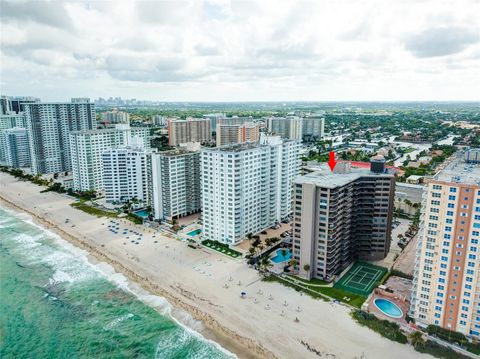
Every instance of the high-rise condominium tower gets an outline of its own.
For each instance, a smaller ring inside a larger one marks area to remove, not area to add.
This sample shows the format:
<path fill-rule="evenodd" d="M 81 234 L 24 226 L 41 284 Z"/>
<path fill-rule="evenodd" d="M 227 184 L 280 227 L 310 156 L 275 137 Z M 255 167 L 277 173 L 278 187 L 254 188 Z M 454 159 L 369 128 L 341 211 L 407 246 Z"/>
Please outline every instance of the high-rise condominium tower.
<path fill-rule="evenodd" d="M 72 103 L 26 103 L 23 105 L 25 110 L 31 155 L 33 173 L 52 173 L 66 171 L 70 171 L 72 167 L 69 140 L 70 131 L 89 130 L 96 127 L 94 103 L 90 103 L 88 99 L 72 99 Z"/>
<path fill-rule="evenodd" d="M 203 143 L 210 142 L 212 138 L 211 136 L 210 119 L 199 119 L 189 118 L 185 120 L 176 119 L 172 119 L 168 121 L 168 127 L 169 145 L 173 146 L 177 146 L 181 144 L 192 142 L 198 142 Z"/>
<path fill-rule="evenodd" d="M 74 189 L 79 191 L 98 190 L 103 190 L 103 172 L 101 156 L 103 152 L 115 147 L 126 146 L 132 145 L 132 141 L 136 138 L 139 138 L 144 148 L 149 149 L 150 145 L 149 128 L 139 127 L 130 127 L 129 125 L 119 124 L 114 128 L 93 130 L 75 131 L 70 134 L 70 150 L 72 154 L 72 166 L 74 182 Z"/>
<path fill-rule="evenodd" d="M 260 137 L 260 124 L 251 122 L 242 124 L 224 124 L 222 119 L 217 122 L 216 137 L 216 145 L 221 146 L 239 143 L 253 142 L 257 142 Z"/>
<path fill-rule="evenodd" d="M 385 173 L 383 161 L 374 161 L 371 169 L 350 168 L 348 163 L 338 163 L 334 173 L 325 165 L 313 172 L 295 179 L 293 197 L 293 256 L 299 264 L 300 276 L 309 279 L 313 277 L 328 280 L 339 274 L 355 260 L 379 260 L 386 256 L 390 248 L 395 182 L 393 175 Z"/>
<path fill-rule="evenodd" d="M 272 117 L 267 120 L 268 131 L 274 134 L 279 135 L 284 138 L 301 141 L 303 134 L 302 127 L 303 129 L 303 119 L 296 117 L 286 117 L 288 118 L 280 117 Z"/>
<path fill-rule="evenodd" d="M 188 215 L 197 212 L 201 209 L 200 168 L 200 151 L 190 151 L 184 148 L 176 150 L 156 153 L 152 155 L 153 206 L 155 219 L 166 220 L 170 220 Z"/>
<path fill-rule="evenodd" d="M 422 219 L 420 226 L 411 302 L 411 314 L 419 325 L 436 325 L 478 339 L 480 338 L 480 245 L 480 166 L 476 164 L 467 164 L 459 157 L 434 177 L 426 180 L 427 189 L 422 202 Z"/>
<path fill-rule="evenodd" d="M 291 207 L 292 181 L 299 174 L 300 168 L 299 150 L 300 144 L 296 141 L 284 141 L 278 136 L 262 136 L 259 144 L 251 143 L 204 149 L 201 154 L 203 235 L 207 239 L 215 240 L 228 244 L 236 245 L 243 240 L 248 233 L 257 233 L 279 222 L 291 214 Z"/>
<path fill-rule="evenodd" d="M 5 151 L 6 165 L 12 167 L 17 168 L 21 168 L 30 167 L 31 163 L 30 156 L 29 142 L 27 130 L 21 127 L 16 127 L 10 129 L 4 130 L 3 134 L 5 147 Z"/>
<path fill-rule="evenodd" d="M 17 114 L 11 112 L 11 113 L 4 115 L 0 115 L 0 164 L 7 165 L 6 150 L 6 144 L 5 140 L 4 131 L 9 129 L 16 128 L 26 128 L 27 126 L 26 118 L 23 113 Z"/>
<path fill-rule="evenodd" d="M 105 192 L 106 201 L 109 203 L 122 203 L 131 200 L 136 200 L 145 205 L 151 204 L 151 151 L 144 148 L 143 143 L 139 142 L 140 146 L 129 146 L 113 148 L 104 151 L 101 156 L 102 160 L 103 184 Z"/>

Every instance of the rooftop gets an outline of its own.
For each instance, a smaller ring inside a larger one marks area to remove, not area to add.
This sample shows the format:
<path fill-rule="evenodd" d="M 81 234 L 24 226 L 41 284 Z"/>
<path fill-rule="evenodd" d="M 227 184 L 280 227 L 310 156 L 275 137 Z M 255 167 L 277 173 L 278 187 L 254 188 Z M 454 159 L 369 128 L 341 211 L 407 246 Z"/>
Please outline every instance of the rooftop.
<path fill-rule="evenodd" d="M 480 164 L 470 164 L 465 162 L 463 158 L 464 152 L 462 151 L 458 151 L 454 159 L 442 170 L 434 175 L 432 179 L 438 181 L 450 182 L 468 184 L 480 186 Z"/>
<path fill-rule="evenodd" d="M 314 184 L 320 187 L 333 189 L 332 188 L 340 187 L 354 181 L 359 178 L 368 176 L 375 177 L 383 176 L 384 177 L 393 177 L 393 174 L 383 173 L 379 174 L 373 172 L 366 168 L 360 168 L 352 167 L 349 173 L 338 173 L 332 172 L 326 163 L 322 163 L 314 166 L 314 172 L 301 176 L 297 177 L 294 182 L 299 184 L 308 183 Z"/>

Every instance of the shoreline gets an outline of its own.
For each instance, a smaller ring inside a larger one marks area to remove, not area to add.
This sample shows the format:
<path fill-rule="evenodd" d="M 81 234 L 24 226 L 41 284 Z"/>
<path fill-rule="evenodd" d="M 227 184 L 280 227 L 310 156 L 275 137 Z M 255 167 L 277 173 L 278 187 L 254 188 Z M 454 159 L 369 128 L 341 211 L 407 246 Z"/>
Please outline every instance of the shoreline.
<path fill-rule="evenodd" d="M 92 216 L 71 206 L 74 198 L 53 192 L 40 193 L 41 187 L 26 181 L 20 181 L 9 175 L 0 172 L 0 203 L 18 212 L 29 214 L 32 221 L 62 238 L 65 242 L 85 251 L 84 255 L 89 262 L 107 268 L 105 273 L 116 272 L 124 276 L 132 289 L 141 297 L 145 294 L 147 298 L 146 304 L 156 308 L 148 300 L 148 294 L 157 295 L 169 303 L 169 312 L 157 307 L 160 313 L 172 317 L 183 325 L 242 359 L 273 358 L 284 359 L 297 357 L 313 359 L 319 356 L 350 359 L 358 358 L 371 359 L 389 356 L 394 359 L 425 357 L 411 347 L 391 341 L 352 320 L 349 308 L 333 302 L 319 301 L 278 283 L 262 281 L 257 272 L 244 263 L 213 251 L 192 248 L 164 233 L 134 224 L 127 220 Z M 111 230 L 112 225 L 123 230 L 117 232 Z"/>
<path fill-rule="evenodd" d="M 264 358 L 267 359 L 277 359 L 279 358 L 259 344 L 248 338 L 243 337 L 232 330 L 224 326 L 209 314 L 175 296 L 172 292 L 160 286 L 152 281 L 148 278 L 136 273 L 125 265 L 88 243 L 73 235 L 68 233 L 56 224 L 40 216 L 31 210 L 27 209 L 12 201 L 0 194 L 0 204 L 15 211 L 25 213 L 31 216 L 33 222 L 48 230 L 52 231 L 63 239 L 78 248 L 84 250 L 97 261 L 105 263 L 109 265 L 118 273 L 122 274 L 130 281 L 134 283 L 147 292 L 166 299 L 174 309 L 179 309 L 188 313 L 192 318 L 201 322 L 205 328 L 200 333 L 205 339 L 213 341 L 224 349 L 234 354 L 239 358 L 244 359 Z M 189 327 L 171 314 L 172 320 L 176 321 L 178 325 Z M 247 349 L 248 353 L 244 351 Z"/>

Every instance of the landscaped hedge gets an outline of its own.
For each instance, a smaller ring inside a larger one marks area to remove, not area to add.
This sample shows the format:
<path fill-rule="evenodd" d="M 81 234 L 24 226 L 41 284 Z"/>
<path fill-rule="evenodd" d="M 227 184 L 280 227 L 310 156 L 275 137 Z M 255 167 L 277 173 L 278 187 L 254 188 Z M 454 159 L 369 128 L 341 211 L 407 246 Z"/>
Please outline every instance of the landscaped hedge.
<path fill-rule="evenodd" d="M 381 335 L 391 340 L 404 344 L 408 342 L 407 338 L 400 329 L 398 324 L 387 320 L 383 320 L 379 319 L 372 314 L 366 312 L 361 310 L 356 310 L 351 313 L 354 320 L 355 320 L 361 325 L 366 326 L 375 331 Z"/>
<path fill-rule="evenodd" d="M 216 241 L 209 240 L 205 240 L 201 242 L 202 244 L 203 245 L 207 247 L 217 251 L 223 254 L 225 254 L 234 258 L 240 257 L 242 254 L 239 252 L 232 249 L 226 244 Z"/>
<path fill-rule="evenodd" d="M 414 347 L 417 352 L 429 354 L 435 357 L 445 359 L 471 359 L 470 357 L 462 354 L 450 348 L 441 345 L 428 339 L 424 344 L 420 345 Z"/>

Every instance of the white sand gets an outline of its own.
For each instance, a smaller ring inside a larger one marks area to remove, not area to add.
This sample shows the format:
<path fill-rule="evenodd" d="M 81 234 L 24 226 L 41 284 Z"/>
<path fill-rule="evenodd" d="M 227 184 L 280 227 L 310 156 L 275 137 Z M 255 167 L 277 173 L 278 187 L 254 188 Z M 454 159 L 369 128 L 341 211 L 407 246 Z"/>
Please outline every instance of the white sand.
<path fill-rule="evenodd" d="M 366 328 L 360 326 L 349 317 L 349 309 L 344 306 L 313 299 L 276 283 L 261 282 L 257 273 L 243 262 L 206 250 L 195 250 L 178 241 L 158 235 L 153 239 L 150 230 L 123 220 L 117 235 L 107 230 L 111 219 L 94 217 L 68 206 L 73 201 L 70 197 L 51 192 L 39 193 L 42 188 L 30 183 L 18 181 L 9 175 L 0 172 L 0 195 L 4 200 L 0 204 L 7 205 L 6 201 L 46 220 L 63 237 L 88 250 L 99 259 L 106 261 L 148 290 L 164 296 L 173 304 L 189 312 L 193 317 L 202 321 L 228 349 L 233 350 L 239 357 L 316 358 L 321 357 L 307 350 L 302 341 L 322 353 L 322 357 L 339 358 L 403 358 L 430 357 L 415 352 L 411 346 L 395 343 Z M 139 245 L 132 243 L 122 233 L 126 227 L 145 233 Z M 245 299 L 240 298 L 240 291 L 248 292 Z M 230 285 L 228 289 L 223 287 L 226 282 Z M 284 300 L 289 304 L 286 308 L 283 304 Z M 70 223 L 65 223 L 66 218 L 70 218 Z M 293 322 L 297 316 L 300 322 Z M 273 300 L 268 299 L 269 295 L 273 295 Z M 263 295 L 256 293 L 260 289 Z M 228 281 L 230 275 L 234 280 Z M 265 309 L 268 303 L 270 310 Z M 298 305 L 302 310 L 297 312 Z M 83 242 L 79 243 L 75 237 Z"/>

